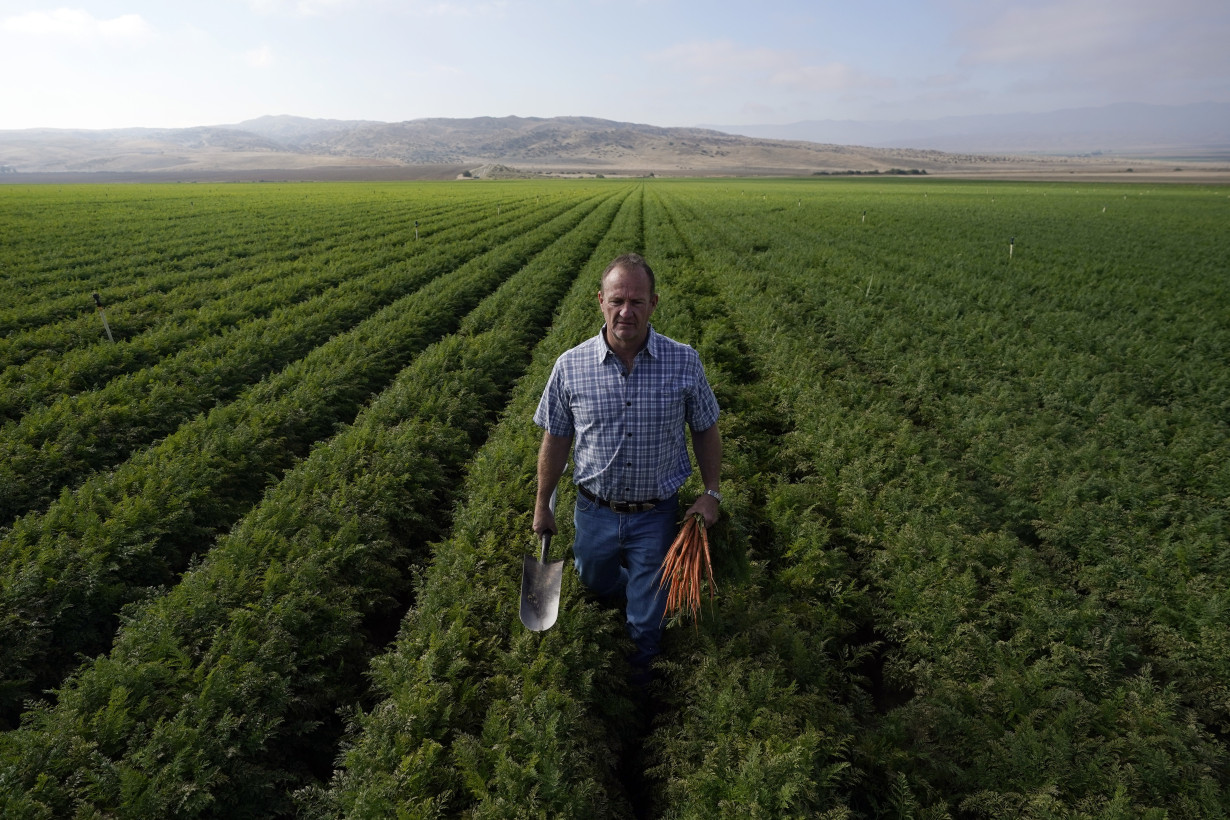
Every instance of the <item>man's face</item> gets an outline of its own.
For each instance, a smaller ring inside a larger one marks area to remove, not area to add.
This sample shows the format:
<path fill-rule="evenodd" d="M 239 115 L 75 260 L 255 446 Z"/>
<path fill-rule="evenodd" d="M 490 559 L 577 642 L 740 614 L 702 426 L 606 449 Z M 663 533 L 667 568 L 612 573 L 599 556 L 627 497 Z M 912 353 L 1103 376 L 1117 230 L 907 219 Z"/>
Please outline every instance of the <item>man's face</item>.
<path fill-rule="evenodd" d="M 647 336 L 649 322 L 658 300 L 658 295 L 651 293 L 648 275 L 638 269 L 628 271 L 621 267 L 610 271 L 604 279 L 599 295 L 600 306 L 606 323 L 608 344 L 614 349 L 629 351 L 638 350 Z"/>

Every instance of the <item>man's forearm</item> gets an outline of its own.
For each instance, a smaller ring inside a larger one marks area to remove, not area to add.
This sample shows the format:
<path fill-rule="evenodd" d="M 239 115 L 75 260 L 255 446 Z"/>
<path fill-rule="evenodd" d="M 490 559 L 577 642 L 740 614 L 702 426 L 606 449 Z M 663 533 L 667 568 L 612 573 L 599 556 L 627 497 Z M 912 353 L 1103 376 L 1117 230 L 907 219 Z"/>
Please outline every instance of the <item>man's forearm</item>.
<path fill-rule="evenodd" d="M 572 436 L 555 436 L 549 433 L 544 434 L 538 457 L 537 471 L 538 483 L 535 505 L 533 531 L 540 535 L 557 532 L 554 515 L 550 508 L 551 494 L 556 488 L 567 462 L 572 442 Z"/>
<path fill-rule="evenodd" d="M 706 430 L 692 433 L 693 448 L 701 474 L 702 481 L 706 489 L 719 490 L 722 445 L 718 426 L 715 424 Z"/>
<path fill-rule="evenodd" d="M 537 470 L 538 485 L 536 503 L 540 508 L 547 506 L 551 494 L 556 488 L 566 466 L 573 440 L 571 436 L 556 436 L 549 433 L 544 434 L 538 457 Z"/>

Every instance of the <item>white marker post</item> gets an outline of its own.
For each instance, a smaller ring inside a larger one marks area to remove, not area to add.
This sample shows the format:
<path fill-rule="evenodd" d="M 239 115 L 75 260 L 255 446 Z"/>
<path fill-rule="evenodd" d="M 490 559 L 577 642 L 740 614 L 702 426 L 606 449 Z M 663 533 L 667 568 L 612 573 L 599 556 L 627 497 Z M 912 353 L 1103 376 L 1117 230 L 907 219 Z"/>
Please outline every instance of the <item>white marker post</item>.
<path fill-rule="evenodd" d="M 414 224 L 415 228 L 415 236 L 416 242 L 419 238 L 419 223 L 417 219 Z"/>
<path fill-rule="evenodd" d="M 114 339 L 105 315 L 102 304 L 100 295 L 95 291 L 92 296 L 99 314 L 105 331 L 108 338 L 111 343 L 114 343 Z"/>
<path fill-rule="evenodd" d="M 1010 240 L 1009 253 L 1010 258 L 1012 258 L 1013 254 L 1015 238 L 1013 236 Z"/>

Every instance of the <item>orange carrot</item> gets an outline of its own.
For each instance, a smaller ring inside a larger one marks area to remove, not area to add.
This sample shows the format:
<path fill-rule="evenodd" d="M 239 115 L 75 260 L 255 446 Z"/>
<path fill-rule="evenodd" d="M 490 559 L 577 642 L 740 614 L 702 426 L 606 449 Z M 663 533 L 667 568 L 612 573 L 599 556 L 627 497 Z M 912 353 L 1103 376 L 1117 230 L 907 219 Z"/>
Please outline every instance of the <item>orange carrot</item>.
<path fill-rule="evenodd" d="M 716 587 L 712 567 L 706 529 L 701 515 L 694 515 L 684 525 L 668 551 L 662 567 L 661 588 L 667 588 L 666 615 L 686 614 L 696 623 L 700 610 L 702 558 L 711 601 L 715 595 Z"/>

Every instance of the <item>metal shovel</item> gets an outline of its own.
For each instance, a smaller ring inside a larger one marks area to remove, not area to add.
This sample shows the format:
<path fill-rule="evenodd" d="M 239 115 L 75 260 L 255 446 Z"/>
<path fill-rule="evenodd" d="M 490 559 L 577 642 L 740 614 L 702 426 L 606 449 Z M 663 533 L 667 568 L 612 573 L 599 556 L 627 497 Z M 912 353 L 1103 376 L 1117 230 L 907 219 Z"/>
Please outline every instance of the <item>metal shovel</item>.
<path fill-rule="evenodd" d="M 529 630 L 539 632 L 547 630 L 556 622 L 560 600 L 564 559 L 548 562 L 547 557 L 551 534 L 543 534 L 541 538 L 541 557 L 536 560 L 534 556 L 527 554 L 523 556 L 523 573 L 520 604 L 520 619 Z M 550 508 L 554 515 L 556 493 L 552 492 Z"/>

